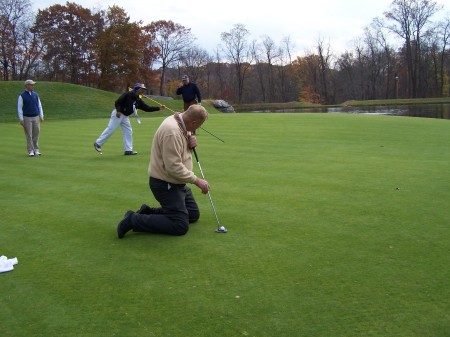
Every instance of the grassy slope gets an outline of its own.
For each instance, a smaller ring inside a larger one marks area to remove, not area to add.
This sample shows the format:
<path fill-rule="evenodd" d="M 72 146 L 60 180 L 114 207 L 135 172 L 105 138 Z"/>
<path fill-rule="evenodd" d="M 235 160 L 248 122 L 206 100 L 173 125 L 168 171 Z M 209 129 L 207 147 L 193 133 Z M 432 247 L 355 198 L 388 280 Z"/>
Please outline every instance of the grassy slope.
<path fill-rule="evenodd" d="M 119 94 L 72 84 L 52 82 L 37 82 L 35 89 L 40 97 L 43 107 L 46 120 L 59 119 L 102 118 L 108 117 L 114 106 L 114 101 L 118 98 Z M 24 89 L 23 81 L 0 81 L 0 92 L 2 93 L 0 97 L 0 122 L 10 122 L 17 121 L 17 97 Z M 179 111 L 182 109 L 182 100 L 157 100 L 162 104 L 164 104 L 172 110 Z M 166 109 L 165 111 L 148 113 L 151 117 L 158 116 L 164 116 L 171 113 Z M 216 109 L 210 106 L 206 105 L 207 110 L 211 113 L 217 113 Z M 152 100 L 144 99 L 147 104 L 152 106 L 156 105 Z M 148 114 L 141 111 L 142 115 Z"/>
<path fill-rule="evenodd" d="M 20 127 L 10 123 L 0 124 L 3 145 L 0 154 L 0 200 L 2 204 L 0 254 L 19 257 L 19 264 L 12 273 L 0 274 L 2 336 L 181 336 L 186 337 L 209 336 L 391 336 L 400 337 L 445 336 L 448 332 L 449 256 L 449 200 L 450 182 L 448 178 L 450 125 L 447 120 L 357 115 L 293 114 L 217 114 L 210 117 L 205 127 L 221 136 L 226 143 L 219 142 L 200 130 L 198 154 L 207 178 L 213 186 L 212 195 L 221 223 L 230 229 L 226 235 L 214 234 L 215 220 L 207 197 L 194 192 L 202 210 L 202 218 L 185 237 L 173 237 L 129 234 L 122 241 L 116 238 L 115 227 L 127 209 L 137 209 L 142 202 L 155 203 L 147 187 L 148 148 L 160 118 L 145 118 L 139 127 L 133 121 L 135 146 L 141 154 L 135 157 L 123 157 L 120 131 L 105 144 L 102 158 L 92 149 L 92 142 L 105 126 L 106 119 L 59 121 L 49 121 L 43 125 L 41 146 L 44 156 L 28 159 Z"/>

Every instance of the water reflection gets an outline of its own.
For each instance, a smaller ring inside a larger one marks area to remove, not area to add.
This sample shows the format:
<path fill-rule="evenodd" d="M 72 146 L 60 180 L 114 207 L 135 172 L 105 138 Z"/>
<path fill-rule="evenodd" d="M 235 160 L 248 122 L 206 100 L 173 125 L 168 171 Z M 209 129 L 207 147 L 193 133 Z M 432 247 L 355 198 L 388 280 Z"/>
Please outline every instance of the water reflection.
<path fill-rule="evenodd" d="M 341 113 L 364 114 L 372 114 L 385 115 L 398 116 L 421 117 L 427 118 L 450 119 L 450 104 L 446 103 L 441 103 L 437 104 L 424 104 L 385 106 L 373 106 L 361 107 L 353 106 L 334 108 L 327 108 L 326 113 Z"/>

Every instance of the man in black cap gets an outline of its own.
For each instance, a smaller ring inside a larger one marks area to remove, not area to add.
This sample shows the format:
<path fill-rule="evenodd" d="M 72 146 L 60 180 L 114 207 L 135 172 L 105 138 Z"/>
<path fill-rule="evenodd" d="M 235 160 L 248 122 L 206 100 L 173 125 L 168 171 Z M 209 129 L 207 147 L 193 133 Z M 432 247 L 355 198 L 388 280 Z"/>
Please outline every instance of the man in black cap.
<path fill-rule="evenodd" d="M 141 96 L 147 88 L 141 83 L 135 83 L 132 90 L 125 92 L 115 101 L 115 108 L 111 114 L 110 120 L 107 127 L 99 137 L 94 144 L 94 149 L 102 154 L 102 147 L 103 145 L 120 125 L 122 130 L 124 147 L 124 155 L 135 155 L 138 153 L 133 151 L 132 136 L 132 128 L 129 119 L 129 115 L 133 114 L 138 109 L 148 112 L 157 111 L 164 109 L 166 105 L 161 105 L 157 107 L 148 106 L 141 98 Z"/>
<path fill-rule="evenodd" d="M 177 95 L 182 95 L 182 96 L 184 103 L 184 111 L 186 111 L 187 110 L 189 106 L 196 104 L 201 105 L 201 95 L 199 90 L 196 84 L 192 82 L 190 82 L 189 78 L 186 74 L 182 76 L 182 81 L 179 86 L 176 92 Z"/>

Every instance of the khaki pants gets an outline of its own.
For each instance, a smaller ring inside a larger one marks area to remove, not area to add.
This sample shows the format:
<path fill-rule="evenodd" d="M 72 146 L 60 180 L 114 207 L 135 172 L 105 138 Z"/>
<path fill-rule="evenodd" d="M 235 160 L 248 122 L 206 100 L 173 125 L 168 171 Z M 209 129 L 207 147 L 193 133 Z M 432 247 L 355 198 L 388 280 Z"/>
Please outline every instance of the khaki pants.
<path fill-rule="evenodd" d="M 38 143 L 40 131 L 40 117 L 38 116 L 34 117 L 30 117 L 24 116 L 24 126 L 23 124 L 27 144 L 27 148 L 28 152 L 33 152 L 39 149 Z"/>

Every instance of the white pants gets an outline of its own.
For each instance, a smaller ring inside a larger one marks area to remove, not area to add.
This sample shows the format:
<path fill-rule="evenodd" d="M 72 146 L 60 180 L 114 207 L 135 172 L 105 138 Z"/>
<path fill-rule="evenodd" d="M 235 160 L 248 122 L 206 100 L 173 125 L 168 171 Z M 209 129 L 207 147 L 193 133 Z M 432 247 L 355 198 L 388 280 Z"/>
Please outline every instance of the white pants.
<path fill-rule="evenodd" d="M 107 127 L 99 137 L 96 141 L 97 144 L 101 146 L 105 143 L 114 132 L 120 124 L 122 131 L 124 147 L 124 151 L 132 151 L 133 147 L 132 142 L 132 130 L 130 122 L 128 116 L 121 114 L 120 118 L 116 117 L 116 109 L 114 109 L 111 114 L 111 118 L 110 119 Z"/>

